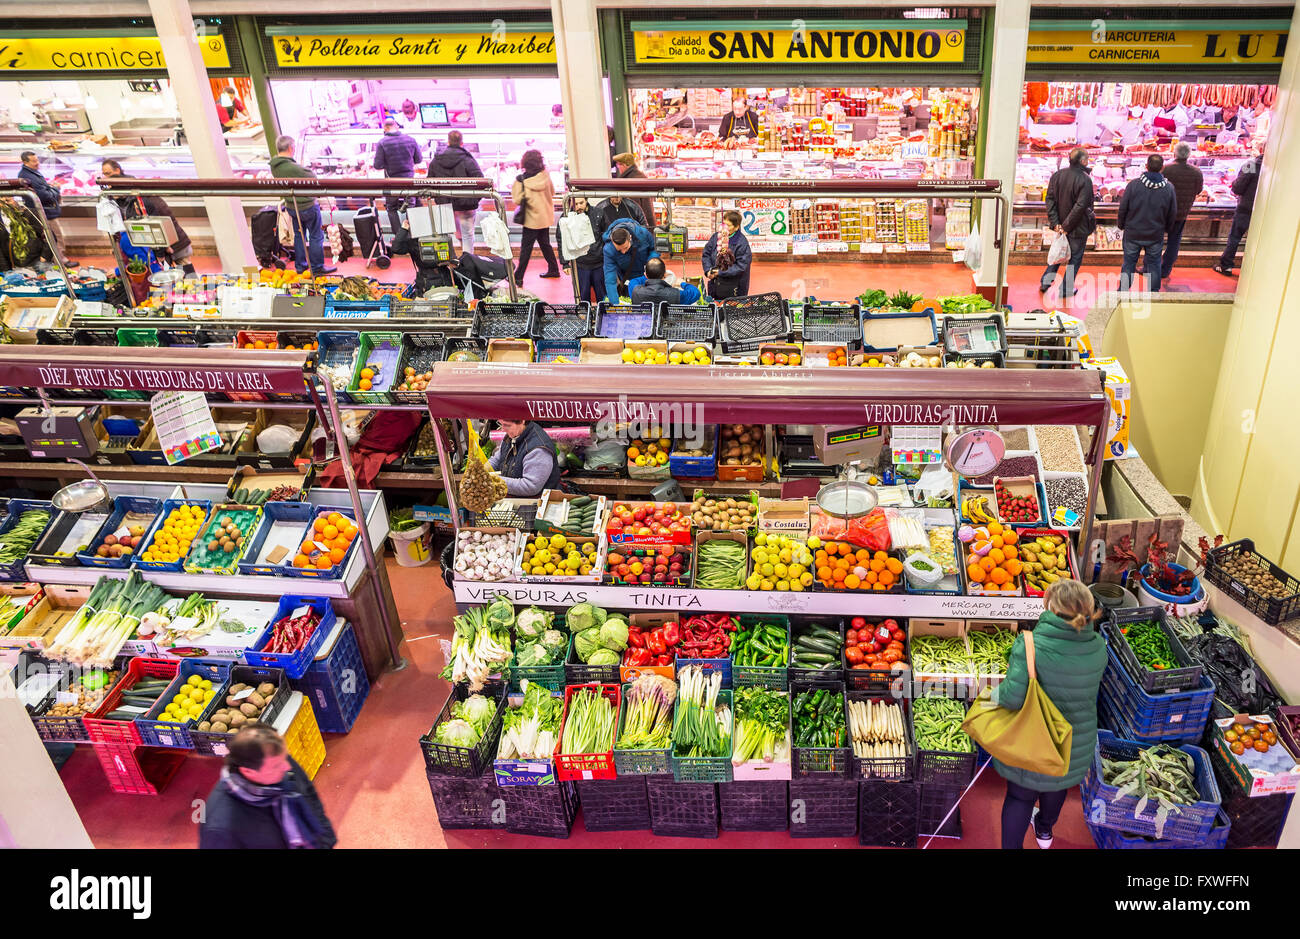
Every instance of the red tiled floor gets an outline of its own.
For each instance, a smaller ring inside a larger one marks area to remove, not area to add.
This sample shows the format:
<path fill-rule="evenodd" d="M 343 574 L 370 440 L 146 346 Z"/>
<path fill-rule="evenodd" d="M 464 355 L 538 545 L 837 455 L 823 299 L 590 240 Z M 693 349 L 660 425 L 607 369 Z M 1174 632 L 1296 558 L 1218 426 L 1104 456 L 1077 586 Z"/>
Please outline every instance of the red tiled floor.
<path fill-rule="evenodd" d="M 343 847 L 532 847 L 541 846 L 666 848 L 671 847 L 776 847 L 817 848 L 857 846 L 857 839 L 791 839 L 780 833 L 723 833 L 717 840 L 658 838 L 647 832 L 587 833 L 580 816 L 567 842 L 493 832 L 440 830 L 416 740 L 427 731 L 447 693 L 447 684 L 437 677 L 443 663 L 437 637 L 449 635 L 454 606 L 435 565 L 408 570 L 389 563 L 389 574 L 407 642 L 403 648 L 408 665 L 403 671 L 386 673 L 376 682 L 350 735 L 326 735 L 327 758 L 315 782 Z M 183 848 L 197 845 L 196 807 L 216 783 L 220 764 L 216 759 L 190 756 L 167 788 L 157 797 L 119 795 L 109 790 L 102 768 L 87 747 L 81 745 L 60 774 L 96 847 L 108 848 Z M 932 848 L 997 847 L 1003 784 L 989 768 L 962 803 L 963 839 L 934 839 Z M 1071 795 L 1056 832 L 1059 847 L 1092 847 L 1076 794 Z"/>

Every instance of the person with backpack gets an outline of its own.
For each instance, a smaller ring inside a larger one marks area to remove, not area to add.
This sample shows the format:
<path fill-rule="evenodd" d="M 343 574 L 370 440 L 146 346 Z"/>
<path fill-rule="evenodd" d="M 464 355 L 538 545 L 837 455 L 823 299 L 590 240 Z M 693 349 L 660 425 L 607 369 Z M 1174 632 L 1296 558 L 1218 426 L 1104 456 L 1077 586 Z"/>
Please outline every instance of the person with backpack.
<path fill-rule="evenodd" d="M 647 228 L 627 219 L 616 222 L 604 235 L 602 256 L 606 298 L 609 303 L 618 303 L 620 296 L 620 284 L 624 285 L 644 275 L 646 263 L 649 259 L 658 256 L 654 236 Z"/>
<path fill-rule="evenodd" d="M 484 174 L 472 155 L 463 145 L 463 135 L 458 130 L 448 133 L 446 146 L 430 161 L 427 174 L 429 178 L 483 178 Z M 439 197 L 435 200 L 437 204 L 450 204 L 453 210 L 462 253 L 474 254 L 475 248 L 475 222 L 480 200 L 476 195 L 462 198 Z"/>
<path fill-rule="evenodd" d="M 673 305 L 687 305 L 696 303 L 700 298 L 700 291 L 691 283 L 682 283 L 678 288 L 666 281 L 667 268 L 661 257 L 653 257 L 646 261 L 644 278 L 629 282 L 630 296 L 633 303 L 653 303 L 666 302 Z"/>

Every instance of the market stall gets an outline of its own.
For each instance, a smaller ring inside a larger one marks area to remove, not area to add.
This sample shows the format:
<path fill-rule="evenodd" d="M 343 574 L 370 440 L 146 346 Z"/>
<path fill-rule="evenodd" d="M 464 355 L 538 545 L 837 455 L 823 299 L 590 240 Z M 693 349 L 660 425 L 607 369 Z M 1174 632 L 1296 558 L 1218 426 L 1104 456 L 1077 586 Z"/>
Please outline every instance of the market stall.
<path fill-rule="evenodd" d="M 382 138 L 384 120 L 391 119 L 421 147 L 418 175 L 446 148 L 448 132 L 461 131 L 465 146 L 500 193 L 508 196 L 524 150 L 541 150 L 557 190 L 563 189 L 566 147 L 551 23 L 508 17 L 474 23 L 462 19 L 397 25 L 387 22 L 360 23 L 352 16 L 344 22 L 325 18 L 261 17 L 257 21 L 281 132 L 297 137 L 299 160 L 319 175 L 351 177 L 379 174 L 374 168 L 375 146 Z"/>

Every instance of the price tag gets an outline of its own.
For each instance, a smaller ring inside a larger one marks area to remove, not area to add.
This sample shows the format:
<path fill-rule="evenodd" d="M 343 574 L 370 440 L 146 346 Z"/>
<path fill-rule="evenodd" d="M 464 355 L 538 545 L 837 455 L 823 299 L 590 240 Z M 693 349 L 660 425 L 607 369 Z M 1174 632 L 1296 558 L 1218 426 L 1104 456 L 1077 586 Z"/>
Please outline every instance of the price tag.
<path fill-rule="evenodd" d="M 57 691 L 55 697 L 55 703 L 62 705 L 76 705 L 79 701 L 79 693 L 68 691 Z"/>
<path fill-rule="evenodd" d="M 143 707 L 127 705 L 119 705 L 117 710 L 135 713 L 138 714 L 145 714 L 149 709 Z"/>
<path fill-rule="evenodd" d="M 252 694 L 255 690 L 254 688 L 250 687 L 241 690 L 232 696 L 235 700 L 242 700 Z"/>
<path fill-rule="evenodd" d="M 864 242 L 859 245 L 859 252 L 862 254 L 883 254 L 884 250 L 884 245 L 877 242 L 872 243 Z"/>
<path fill-rule="evenodd" d="M 847 252 L 848 248 L 847 243 L 840 241 L 819 241 L 818 246 L 818 251 L 822 253 L 842 253 Z"/>
<path fill-rule="evenodd" d="M 306 616 L 310 613 L 311 609 L 310 605 L 305 604 L 300 606 L 293 611 L 290 618 L 293 619 L 298 619 Z"/>
<path fill-rule="evenodd" d="M 169 628 L 176 632 L 185 632 L 193 629 L 197 626 L 199 621 L 197 617 L 189 616 L 183 616 L 175 618 L 171 622 Z"/>
<path fill-rule="evenodd" d="M 1052 518 L 1066 527 L 1072 527 L 1078 524 L 1080 516 L 1075 512 L 1064 507 L 1057 507 Z"/>

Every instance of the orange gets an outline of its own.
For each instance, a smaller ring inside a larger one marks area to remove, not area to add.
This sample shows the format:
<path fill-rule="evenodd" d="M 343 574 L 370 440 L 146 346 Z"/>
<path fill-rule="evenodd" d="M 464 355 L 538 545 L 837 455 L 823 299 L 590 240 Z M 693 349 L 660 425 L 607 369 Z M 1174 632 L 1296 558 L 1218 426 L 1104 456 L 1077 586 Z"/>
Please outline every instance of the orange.
<path fill-rule="evenodd" d="M 274 349 L 278 348 L 278 342 L 274 340 L 267 341 L 266 348 L 270 349 Z"/>
<path fill-rule="evenodd" d="M 350 543 L 354 539 L 358 532 L 357 528 L 353 528 L 347 532 L 345 536 L 347 541 Z"/>
<path fill-rule="evenodd" d="M 375 374 L 373 370 L 369 368 L 363 368 L 360 374 L 361 378 L 368 379 L 372 379 Z"/>
<path fill-rule="evenodd" d="M 987 572 L 992 570 L 996 565 L 990 556 L 986 556 L 981 558 L 979 562 L 980 566 Z"/>
<path fill-rule="evenodd" d="M 895 582 L 895 578 L 894 574 L 887 570 L 882 572 L 878 576 L 878 582 L 886 585 L 887 586 L 891 586 Z"/>
<path fill-rule="evenodd" d="M 315 560 L 315 567 L 323 570 L 328 569 L 333 566 L 329 556 L 325 554 L 323 554 Z"/>
<path fill-rule="evenodd" d="M 328 523 L 337 524 L 343 517 L 339 512 L 332 512 L 325 517 Z"/>
<path fill-rule="evenodd" d="M 989 573 L 989 579 L 994 583 L 1000 585 L 1009 581 L 1010 577 L 1008 573 L 1003 569 L 999 567 L 994 567 Z"/>
<path fill-rule="evenodd" d="M 310 541 L 304 541 L 300 547 L 300 553 L 309 557 L 314 553 L 317 549 L 314 543 Z"/>
<path fill-rule="evenodd" d="M 993 560 L 996 565 L 1002 564 L 1005 559 L 1005 556 L 1001 548 L 994 547 L 989 551 L 988 556 Z"/>
<path fill-rule="evenodd" d="M 981 583 L 985 578 L 985 570 L 977 563 L 971 563 L 967 569 L 967 576 L 972 582 Z"/>
<path fill-rule="evenodd" d="M 293 565 L 298 568 L 306 568 L 310 563 L 309 559 L 300 553 L 294 558 Z"/>
<path fill-rule="evenodd" d="M 824 582 L 825 581 L 830 579 L 832 575 L 831 568 L 823 565 L 817 568 L 817 577 Z"/>
<path fill-rule="evenodd" d="M 868 570 L 863 580 L 867 583 L 873 584 L 878 581 L 879 577 L 878 573 L 873 570 Z"/>
<path fill-rule="evenodd" d="M 815 558 L 816 562 L 819 567 L 824 565 L 828 558 L 827 554 L 825 550 L 819 549 L 816 553 Z"/>
<path fill-rule="evenodd" d="M 846 581 L 846 575 L 844 569 L 837 568 L 832 574 L 832 579 L 837 583 Z"/>
<path fill-rule="evenodd" d="M 846 558 L 837 558 L 834 563 L 835 567 L 842 570 L 847 571 L 851 569 L 851 561 Z"/>
<path fill-rule="evenodd" d="M 322 532 L 327 523 L 326 518 L 323 517 L 317 518 L 313 526 L 314 531 L 318 533 Z"/>
<path fill-rule="evenodd" d="M 888 587 L 882 582 L 878 582 L 873 585 L 872 589 L 878 591 L 885 591 Z"/>
<path fill-rule="evenodd" d="M 979 540 L 975 542 L 975 549 L 977 553 L 981 553 L 987 554 L 988 550 L 991 546 L 988 541 Z"/>
<path fill-rule="evenodd" d="M 339 564 L 344 558 L 346 552 L 342 549 L 335 547 L 329 552 L 329 557 L 332 564 Z"/>
<path fill-rule="evenodd" d="M 1005 568 L 1010 576 L 1018 576 L 1022 571 L 1022 565 L 1020 561 L 1015 559 L 1005 561 Z"/>
<path fill-rule="evenodd" d="M 851 589 L 856 589 L 863 582 L 854 574 L 848 574 L 843 581 L 845 587 Z"/>
<path fill-rule="evenodd" d="M 371 390 L 372 386 L 372 382 L 368 379 L 362 378 L 359 383 L 359 389 L 363 391 Z"/>
<path fill-rule="evenodd" d="M 848 557 L 852 552 L 851 546 L 846 543 L 839 543 L 837 547 L 838 552 L 841 557 Z"/>
<path fill-rule="evenodd" d="M 855 558 L 859 563 L 865 565 L 872 559 L 870 553 L 864 549 L 860 549 L 855 552 Z"/>
<path fill-rule="evenodd" d="M 340 549 L 345 551 L 350 543 L 350 542 L 346 537 L 340 536 L 329 542 L 329 547 L 332 549 Z"/>
<path fill-rule="evenodd" d="M 990 538 L 990 541 L 993 548 L 1002 548 L 1004 545 L 1004 539 L 1002 535 L 995 535 Z"/>
<path fill-rule="evenodd" d="M 885 561 L 877 557 L 876 559 L 871 560 L 869 565 L 870 570 L 878 573 L 885 570 Z"/>
<path fill-rule="evenodd" d="M 875 552 L 874 559 L 882 562 L 888 559 L 888 552 L 879 550 Z"/>
<path fill-rule="evenodd" d="M 996 521 L 988 524 L 987 528 L 990 536 L 1003 534 L 1004 530 L 1002 525 Z"/>
<path fill-rule="evenodd" d="M 336 526 L 327 524 L 320 532 L 325 540 L 329 541 L 339 536 L 339 531 Z M 999 562 L 1002 560 L 999 557 Z"/>
<path fill-rule="evenodd" d="M 267 345 L 265 341 L 259 339 L 254 342 L 253 347 L 256 349 L 266 349 Z"/>
<path fill-rule="evenodd" d="M 1018 541 L 1018 534 L 1014 529 L 1008 528 L 1002 533 L 1002 537 L 1005 544 L 1009 545 L 1014 544 Z"/>
<path fill-rule="evenodd" d="M 891 574 L 896 575 L 900 574 L 903 570 L 903 566 L 902 562 L 895 558 L 889 558 L 886 562 L 886 568 Z"/>
<path fill-rule="evenodd" d="M 1013 545 L 1007 545 L 1002 549 L 1005 559 L 1010 560 L 1018 557 L 1018 551 Z"/>

